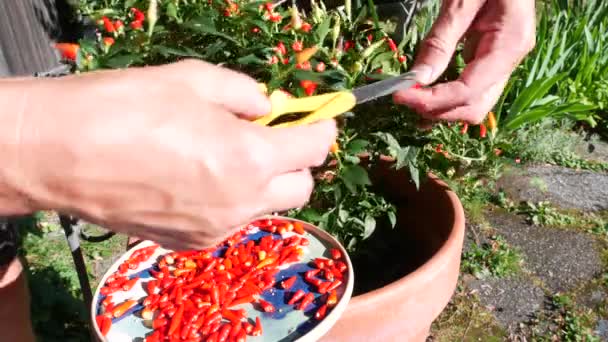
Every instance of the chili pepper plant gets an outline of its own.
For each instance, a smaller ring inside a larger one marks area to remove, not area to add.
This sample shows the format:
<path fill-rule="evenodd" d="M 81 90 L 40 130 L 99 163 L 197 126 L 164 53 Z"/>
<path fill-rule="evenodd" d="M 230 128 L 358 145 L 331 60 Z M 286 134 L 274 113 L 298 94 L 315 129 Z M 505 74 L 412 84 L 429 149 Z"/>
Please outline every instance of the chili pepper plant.
<path fill-rule="evenodd" d="M 282 90 L 295 97 L 309 96 L 337 90 L 348 89 L 406 72 L 412 53 L 404 50 L 407 39 L 397 45 L 380 23 L 371 2 L 355 9 L 348 0 L 342 8 L 328 8 L 321 2 L 311 0 L 308 11 L 302 11 L 297 4 L 244 0 L 210 0 L 204 1 L 182 0 L 81 0 L 79 9 L 82 14 L 93 19 L 97 26 L 97 36 L 74 43 L 58 45 L 66 60 L 71 60 L 77 73 L 96 70 L 168 63 L 186 58 L 200 59 L 243 72 L 266 84 L 267 91 Z M 361 105 L 339 117 L 340 134 L 325 165 L 315 171 L 317 183 L 309 205 L 287 213 L 318 225 L 338 238 L 353 256 L 356 264 L 356 255 L 381 255 L 382 246 L 371 247 L 363 245 L 379 225 L 395 226 L 396 210 L 381 194 L 374 192 L 366 167 L 372 165 L 383 155 L 393 156 L 395 168 L 406 168 L 417 187 L 423 180 L 429 165 L 436 165 L 437 152 L 428 135 L 421 134 L 416 127 L 418 117 L 403 106 L 395 106 L 389 98 Z M 362 154 L 366 156 L 364 166 L 361 161 Z"/>

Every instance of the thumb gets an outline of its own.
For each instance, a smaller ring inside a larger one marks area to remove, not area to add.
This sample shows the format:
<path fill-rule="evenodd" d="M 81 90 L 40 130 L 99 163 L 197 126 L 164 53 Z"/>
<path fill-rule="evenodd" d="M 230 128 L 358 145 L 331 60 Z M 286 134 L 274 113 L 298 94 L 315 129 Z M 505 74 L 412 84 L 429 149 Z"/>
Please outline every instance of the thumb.
<path fill-rule="evenodd" d="M 483 0 L 447 0 L 443 2 L 439 15 L 429 33 L 420 46 L 419 51 L 411 71 L 416 72 L 416 77 L 418 82 L 426 85 L 434 82 L 446 69 L 455 51 L 457 45 L 468 29 L 483 5 L 487 1 Z"/>

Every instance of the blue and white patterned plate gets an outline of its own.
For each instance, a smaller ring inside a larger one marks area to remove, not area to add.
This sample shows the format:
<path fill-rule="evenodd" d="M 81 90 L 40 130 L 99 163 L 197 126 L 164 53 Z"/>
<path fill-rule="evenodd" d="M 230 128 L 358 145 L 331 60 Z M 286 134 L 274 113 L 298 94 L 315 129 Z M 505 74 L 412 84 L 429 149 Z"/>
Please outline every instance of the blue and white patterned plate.
<path fill-rule="evenodd" d="M 304 342 L 317 340 L 330 330 L 345 310 L 353 292 L 354 276 L 351 262 L 344 248 L 328 233 L 306 222 L 279 216 L 266 216 L 265 218 L 302 222 L 309 245 L 304 248 L 304 254 L 300 262 L 292 264 L 278 272 L 275 277 L 277 283 L 294 275 L 298 275 L 296 283 L 288 290 L 281 289 L 276 286 L 262 293 L 261 298 L 273 304 L 276 310 L 272 313 L 265 313 L 252 304 L 245 304 L 234 307 L 246 309 L 249 318 L 254 320 L 259 315 L 264 333 L 259 337 L 247 336 L 247 341 L 279 341 L 283 342 L 292 341 Z M 314 314 L 321 305 L 321 295 L 315 292 L 315 301 L 304 311 L 298 310 L 292 305 L 288 305 L 286 299 L 295 291 L 302 288 L 306 293 L 314 289 L 304 281 L 303 273 L 314 268 L 308 264 L 317 257 L 331 258 L 330 251 L 333 247 L 342 252 L 342 260 L 348 267 L 341 285 L 337 288 L 338 302 L 334 307 L 328 310 L 325 318 L 320 321 L 314 320 Z M 94 295 L 91 310 L 92 320 L 99 340 L 108 342 L 141 341 L 153 330 L 144 325 L 139 313 L 143 306 L 138 304 L 122 316 L 113 320 L 111 328 L 106 336 L 102 336 L 94 318 L 100 313 L 101 303 L 105 297 L 99 293 L 109 276 L 116 272 L 120 264 L 129 258 L 134 251 L 155 244 L 150 241 L 143 241 L 123 255 L 108 269 Z M 116 305 L 128 299 L 141 299 L 147 296 L 144 286 L 146 282 L 152 279 L 149 271 L 157 261 L 158 257 L 173 251 L 159 247 L 148 261 L 141 263 L 137 269 L 127 271 L 128 278 L 141 277 L 132 289 L 126 292 L 121 291 L 112 294 L 112 300 Z M 254 231 L 243 241 L 256 240 L 271 233 L 263 231 Z M 286 233 L 285 237 L 296 233 Z M 222 253 L 220 248 L 217 253 Z"/>

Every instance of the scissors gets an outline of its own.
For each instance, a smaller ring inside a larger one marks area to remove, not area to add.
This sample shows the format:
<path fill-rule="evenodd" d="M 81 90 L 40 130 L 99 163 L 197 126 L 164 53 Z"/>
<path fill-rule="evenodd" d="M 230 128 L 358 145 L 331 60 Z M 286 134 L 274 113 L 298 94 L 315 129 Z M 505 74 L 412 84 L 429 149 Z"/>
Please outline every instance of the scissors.
<path fill-rule="evenodd" d="M 312 112 L 296 120 L 273 125 L 272 127 L 284 127 L 308 124 L 320 120 L 333 118 L 342 114 L 359 104 L 370 101 L 383 96 L 391 94 L 398 90 L 405 90 L 416 84 L 415 75 L 413 72 L 409 72 L 370 84 L 353 89 L 300 98 L 291 98 L 283 92 L 278 90 L 272 92 L 269 98 L 272 106 L 271 113 L 257 119 L 253 122 L 267 126 L 276 119 L 286 114 Z"/>

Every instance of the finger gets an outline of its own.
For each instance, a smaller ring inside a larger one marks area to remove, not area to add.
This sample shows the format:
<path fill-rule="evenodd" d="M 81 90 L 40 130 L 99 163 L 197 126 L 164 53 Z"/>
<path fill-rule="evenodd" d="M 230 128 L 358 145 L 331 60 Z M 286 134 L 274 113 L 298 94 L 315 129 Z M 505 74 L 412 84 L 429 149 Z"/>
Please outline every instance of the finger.
<path fill-rule="evenodd" d="M 412 71 L 417 73 L 417 80 L 423 84 L 428 84 L 434 82 L 446 69 L 449 63 L 458 43 L 470 26 L 476 15 L 485 2 L 484 0 L 471 0 L 463 1 L 453 0 L 443 1 L 440 13 L 431 30 L 420 46 Z"/>
<path fill-rule="evenodd" d="M 486 116 L 492 109 L 494 105 L 498 100 L 508 80 L 508 77 L 494 84 L 485 92 L 470 103 L 474 104 L 460 106 L 443 111 L 438 111 L 431 113 L 422 114 L 425 118 L 436 121 L 442 120 L 445 121 L 458 121 L 462 120 L 471 124 L 478 124 L 482 122 Z"/>
<path fill-rule="evenodd" d="M 394 95 L 394 102 L 410 106 L 420 114 L 427 114 L 439 111 L 446 111 L 461 106 L 469 105 L 482 94 L 487 93 L 489 89 L 493 87 L 498 83 L 505 83 L 517 63 L 517 58 L 512 53 L 509 59 L 506 49 L 500 49 L 475 60 L 466 67 L 459 79 L 451 82 L 443 83 L 428 88 L 410 89 L 403 91 L 396 92 Z"/>
<path fill-rule="evenodd" d="M 271 212 L 282 211 L 302 207 L 309 201 L 314 185 L 313 177 L 308 169 L 287 173 L 274 177 L 269 183 L 263 193 L 263 198 L 266 208 L 266 212 Z"/>
<path fill-rule="evenodd" d="M 282 128 L 278 128 L 266 127 L 267 131 L 266 136 L 270 145 L 272 165 L 275 167 L 275 171 L 279 174 L 321 165 L 325 160 L 333 143 L 335 142 L 337 135 L 337 130 L 335 120 L 325 120 L 314 124 Z"/>
<path fill-rule="evenodd" d="M 191 82 L 194 89 L 198 92 L 201 97 L 208 101 L 222 106 L 233 113 L 252 118 L 268 114 L 271 110 L 270 102 L 267 96 L 263 92 L 259 85 L 255 80 L 244 74 L 222 67 L 201 61 L 195 60 L 177 62 L 175 68 L 179 68 L 182 72 L 179 76 L 184 77 Z"/>

